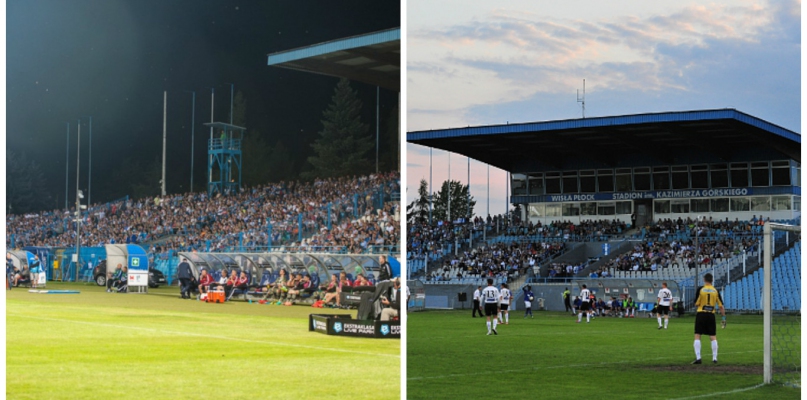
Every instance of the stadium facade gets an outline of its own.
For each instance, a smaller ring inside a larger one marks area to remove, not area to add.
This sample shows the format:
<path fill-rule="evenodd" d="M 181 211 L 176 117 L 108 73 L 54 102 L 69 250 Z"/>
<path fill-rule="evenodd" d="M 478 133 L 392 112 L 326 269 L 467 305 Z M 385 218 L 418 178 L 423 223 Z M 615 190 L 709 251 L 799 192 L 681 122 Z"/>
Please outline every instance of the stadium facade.
<path fill-rule="evenodd" d="M 511 178 L 510 204 L 520 205 L 523 220 L 545 223 L 560 220 L 576 223 L 587 220 L 621 220 L 629 224 L 634 213 L 639 225 L 660 220 L 703 216 L 717 220 L 750 220 L 756 216 L 778 220 L 800 218 L 800 134 L 734 109 L 717 109 L 643 114 L 409 132 L 406 137 L 409 142 L 461 154 L 508 171 Z"/>

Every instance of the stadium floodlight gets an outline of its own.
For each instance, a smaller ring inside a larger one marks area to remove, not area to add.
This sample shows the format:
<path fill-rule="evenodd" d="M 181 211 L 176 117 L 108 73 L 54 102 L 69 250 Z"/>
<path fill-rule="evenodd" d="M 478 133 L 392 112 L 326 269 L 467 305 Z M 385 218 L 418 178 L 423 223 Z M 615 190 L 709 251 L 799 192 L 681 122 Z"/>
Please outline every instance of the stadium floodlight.
<path fill-rule="evenodd" d="M 78 190 L 78 197 L 79 199 L 83 199 L 84 197 L 83 192 L 82 190 Z"/>

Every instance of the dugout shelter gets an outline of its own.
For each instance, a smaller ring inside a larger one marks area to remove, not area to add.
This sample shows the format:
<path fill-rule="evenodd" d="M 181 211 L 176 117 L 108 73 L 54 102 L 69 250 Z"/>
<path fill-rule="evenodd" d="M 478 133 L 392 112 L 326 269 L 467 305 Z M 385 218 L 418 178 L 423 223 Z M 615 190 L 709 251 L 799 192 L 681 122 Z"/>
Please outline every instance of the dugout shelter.
<path fill-rule="evenodd" d="M 508 171 L 511 177 L 509 204 L 520 205 L 523 220 L 546 223 L 561 220 L 577 223 L 584 220 L 616 219 L 629 223 L 635 212 L 638 226 L 660 220 L 704 216 L 719 220 L 751 220 L 755 215 L 780 221 L 800 218 L 800 134 L 734 109 L 713 109 L 628 115 L 407 132 L 408 142 L 461 154 Z"/>
<path fill-rule="evenodd" d="M 261 253 L 215 253 L 179 252 L 179 256 L 188 260 L 193 274 L 198 280 L 201 269 L 206 269 L 216 277 L 223 269 L 247 272 L 251 285 L 259 285 L 266 278 L 273 283 L 282 268 L 287 274 L 306 273 L 319 284 L 328 282 L 331 274 L 337 274 L 342 271 L 352 274 L 354 279 L 356 273 L 372 274 L 376 278 L 379 265 L 377 255 L 361 254 L 300 253 L 269 252 Z M 391 264 L 394 259 L 389 257 Z"/>
<path fill-rule="evenodd" d="M 8 253 L 14 268 L 21 270 L 26 267 L 29 270 L 31 283 L 35 283 L 37 287 L 46 287 L 46 275 L 44 262 L 39 259 L 38 256 L 29 251 L 21 250 L 10 250 Z"/>

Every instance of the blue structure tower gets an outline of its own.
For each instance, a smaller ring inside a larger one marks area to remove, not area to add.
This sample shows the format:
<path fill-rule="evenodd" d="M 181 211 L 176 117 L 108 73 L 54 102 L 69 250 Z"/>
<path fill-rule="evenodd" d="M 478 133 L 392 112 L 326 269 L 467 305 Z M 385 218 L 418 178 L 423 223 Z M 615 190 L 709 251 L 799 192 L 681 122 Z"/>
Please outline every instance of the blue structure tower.
<path fill-rule="evenodd" d="M 213 122 L 203 124 L 212 128 L 212 133 L 208 143 L 208 180 L 207 187 L 208 195 L 211 196 L 216 193 L 227 195 L 239 192 L 241 188 L 242 162 L 242 150 L 241 145 L 245 128 L 222 122 Z"/>

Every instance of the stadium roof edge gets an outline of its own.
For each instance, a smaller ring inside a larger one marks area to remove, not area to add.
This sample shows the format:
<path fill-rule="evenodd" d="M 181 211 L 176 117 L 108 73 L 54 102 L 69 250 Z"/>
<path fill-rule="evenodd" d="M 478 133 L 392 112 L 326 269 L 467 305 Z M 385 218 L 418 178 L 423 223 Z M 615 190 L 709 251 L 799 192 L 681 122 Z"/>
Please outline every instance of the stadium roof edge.
<path fill-rule="evenodd" d="M 395 91 L 400 91 L 400 27 L 333 40 L 289 50 L 272 53 L 267 55 L 267 65 L 282 68 L 350 79 Z"/>
<path fill-rule="evenodd" d="M 681 111 L 675 111 L 586 118 L 518 123 L 475 126 L 417 131 L 407 132 L 407 141 L 414 141 L 428 139 L 447 138 L 460 136 L 489 135 L 586 128 L 647 123 L 696 121 L 726 119 L 734 119 L 800 143 L 800 134 L 764 120 L 735 109 L 729 108 L 725 109 L 716 109 Z"/>
<path fill-rule="evenodd" d="M 460 154 L 511 172 L 533 172 L 600 168 L 653 166 L 790 159 L 801 162 L 801 134 L 734 109 L 716 109 L 660 112 L 612 116 L 441 129 L 407 132 L 407 142 Z"/>
<path fill-rule="evenodd" d="M 267 65 L 271 66 L 281 64 L 287 62 L 334 52 L 383 43 L 396 40 L 400 40 L 400 28 L 392 28 L 390 29 L 333 40 L 294 49 L 267 54 Z"/>

